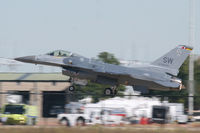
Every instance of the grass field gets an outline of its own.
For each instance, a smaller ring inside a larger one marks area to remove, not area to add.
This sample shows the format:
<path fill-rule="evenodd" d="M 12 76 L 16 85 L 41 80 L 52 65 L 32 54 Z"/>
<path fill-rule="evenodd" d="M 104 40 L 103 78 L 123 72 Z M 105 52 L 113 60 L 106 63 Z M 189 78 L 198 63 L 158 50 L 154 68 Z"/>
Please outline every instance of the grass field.
<path fill-rule="evenodd" d="M 53 127 L 55 128 L 49 127 L 7 127 L 5 128 L 0 128 L 0 133 L 199 133 L 200 131 L 196 130 L 196 131 L 192 129 L 183 128 L 179 129 L 167 129 L 159 128 L 145 129 L 139 128 L 141 129 L 129 128 L 119 128 L 115 127 L 115 128 L 94 127 L 69 128 L 61 127 Z"/>

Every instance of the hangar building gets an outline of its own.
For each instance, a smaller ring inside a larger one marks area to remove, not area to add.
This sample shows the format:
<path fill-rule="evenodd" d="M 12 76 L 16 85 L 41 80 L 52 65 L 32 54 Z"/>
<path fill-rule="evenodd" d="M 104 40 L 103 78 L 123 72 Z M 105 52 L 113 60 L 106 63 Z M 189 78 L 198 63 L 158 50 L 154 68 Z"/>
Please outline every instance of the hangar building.
<path fill-rule="evenodd" d="M 0 107 L 7 102 L 6 97 L 7 95 L 12 94 L 17 94 L 22 96 L 22 102 L 27 104 L 36 105 L 38 108 L 39 116 L 42 117 L 52 117 L 54 116 L 50 113 L 53 108 L 58 107 L 64 107 L 64 106 L 66 102 L 66 97 L 65 93 L 67 88 L 69 87 L 70 83 L 68 82 L 69 78 L 68 76 L 65 76 L 60 73 L 0 73 Z"/>

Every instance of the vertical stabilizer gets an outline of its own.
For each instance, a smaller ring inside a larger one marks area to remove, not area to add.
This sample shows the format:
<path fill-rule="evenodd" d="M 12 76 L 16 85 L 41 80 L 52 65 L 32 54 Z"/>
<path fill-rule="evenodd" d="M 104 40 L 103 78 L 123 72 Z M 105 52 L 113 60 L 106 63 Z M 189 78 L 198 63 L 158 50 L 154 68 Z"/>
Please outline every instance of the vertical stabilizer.
<path fill-rule="evenodd" d="M 180 45 L 178 46 L 167 53 L 150 64 L 162 67 L 169 69 L 178 70 L 184 62 L 191 52 L 193 48 L 188 46 L 182 45 Z"/>

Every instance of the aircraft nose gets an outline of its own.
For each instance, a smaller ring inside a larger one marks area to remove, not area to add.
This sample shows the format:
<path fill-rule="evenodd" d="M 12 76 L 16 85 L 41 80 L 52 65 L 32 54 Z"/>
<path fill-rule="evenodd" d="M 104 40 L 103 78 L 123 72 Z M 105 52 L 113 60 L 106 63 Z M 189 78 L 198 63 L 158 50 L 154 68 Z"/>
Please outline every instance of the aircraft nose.
<path fill-rule="evenodd" d="M 34 62 L 35 60 L 35 56 L 23 56 L 25 57 L 21 57 L 15 58 L 15 60 L 23 62 Z"/>

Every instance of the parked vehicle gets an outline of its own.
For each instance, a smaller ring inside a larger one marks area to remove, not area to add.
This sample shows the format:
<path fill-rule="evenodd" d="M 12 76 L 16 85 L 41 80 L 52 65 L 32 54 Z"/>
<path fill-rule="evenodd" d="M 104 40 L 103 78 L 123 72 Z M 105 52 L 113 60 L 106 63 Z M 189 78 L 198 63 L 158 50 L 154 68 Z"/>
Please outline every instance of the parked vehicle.
<path fill-rule="evenodd" d="M 153 106 L 152 111 L 153 109 L 152 113 L 153 111 L 152 115 L 152 119 L 154 123 L 164 124 L 169 122 L 169 107 L 165 106 Z"/>
<path fill-rule="evenodd" d="M 167 101 L 161 102 L 158 98 L 154 98 L 138 97 L 136 96 L 131 99 L 116 97 L 104 100 L 102 100 L 97 103 L 89 103 L 84 105 L 79 103 L 71 103 L 67 105 L 66 104 L 66 109 L 65 113 L 58 115 L 58 118 L 60 123 L 65 125 L 69 125 L 73 126 L 79 124 L 79 125 L 92 124 L 137 124 L 141 123 L 142 124 L 155 122 L 156 123 L 167 123 L 174 122 L 183 123 L 187 122 L 187 117 L 184 113 L 184 105 L 181 103 L 168 103 Z"/>
<path fill-rule="evenodd" d="M 123 117 L 124 119 L 126 115 L 124 111 L 125 110 L 109 109 L 103 109 L 98 111 L 96 110 L 97 111 L 92 111 L 90 114 L 90 122 L 93 124 L 106 124 L 104 125 L 114 124 L 119 125 L 117 124 L 123 123 Z"/>
<path fill-rule="evenodd" d="M 34 106 L 23 104 L 7 104 L 3 106 L 1 112 L 1 122 L 4 124 L 14 125 L 16 124 L 31 125 L 35 125 L 37 120 L 37 110 L 36 106 Z"/>
<path fill-rule="evenodd" d="M 93 110 L 84 107 L 83 104 L 73 102 L 71 103 L 66 105 L 66 113 L 58 114 L 57 119 L 58 119 L 60 124 L 62 125 L 71 126 L 75 126 L 77 125 L 82 126 L 88 124 L 86 125 L 103 124 L 120 124 L 125 116 L 126 115 L 124 110 L 110 109 L 104 109 L 100 108 L 92 109 Z"/>
<path fill-rule="evenodd" d="M 62 113 L 64 114 L 59 114 L 57 118 L 58 119 L 60 124 L 62 125 L 71 126 L 77 126 L 75 125 L 80 126 L 84 126 L 89 119 L 88 115 L 84 114 L 70 114 Z"/>
<path fill-rule="evenodd" d="M 181 115 L 179 116 L 178 117 L 177 123 L 178 122 L 180 124 L 186 124 L 188 121 L 188 116 L 186 115 Z"/>
<path fill-rule="evenodd" d="M 89 116 L 88 114 L 84 114 L 83 110 L 84 108 L 83 104 L 82 104 L 75 102 L 71 102 L 71 103 L 66 105 L 65 110 L 66 113 L 58 114 L 57 118 L 60 124 L 63 125 L 70 126 L 74 126 L 78 125 L 82 126 L 86 124 L 86 122 L 89 122 Z"/>

